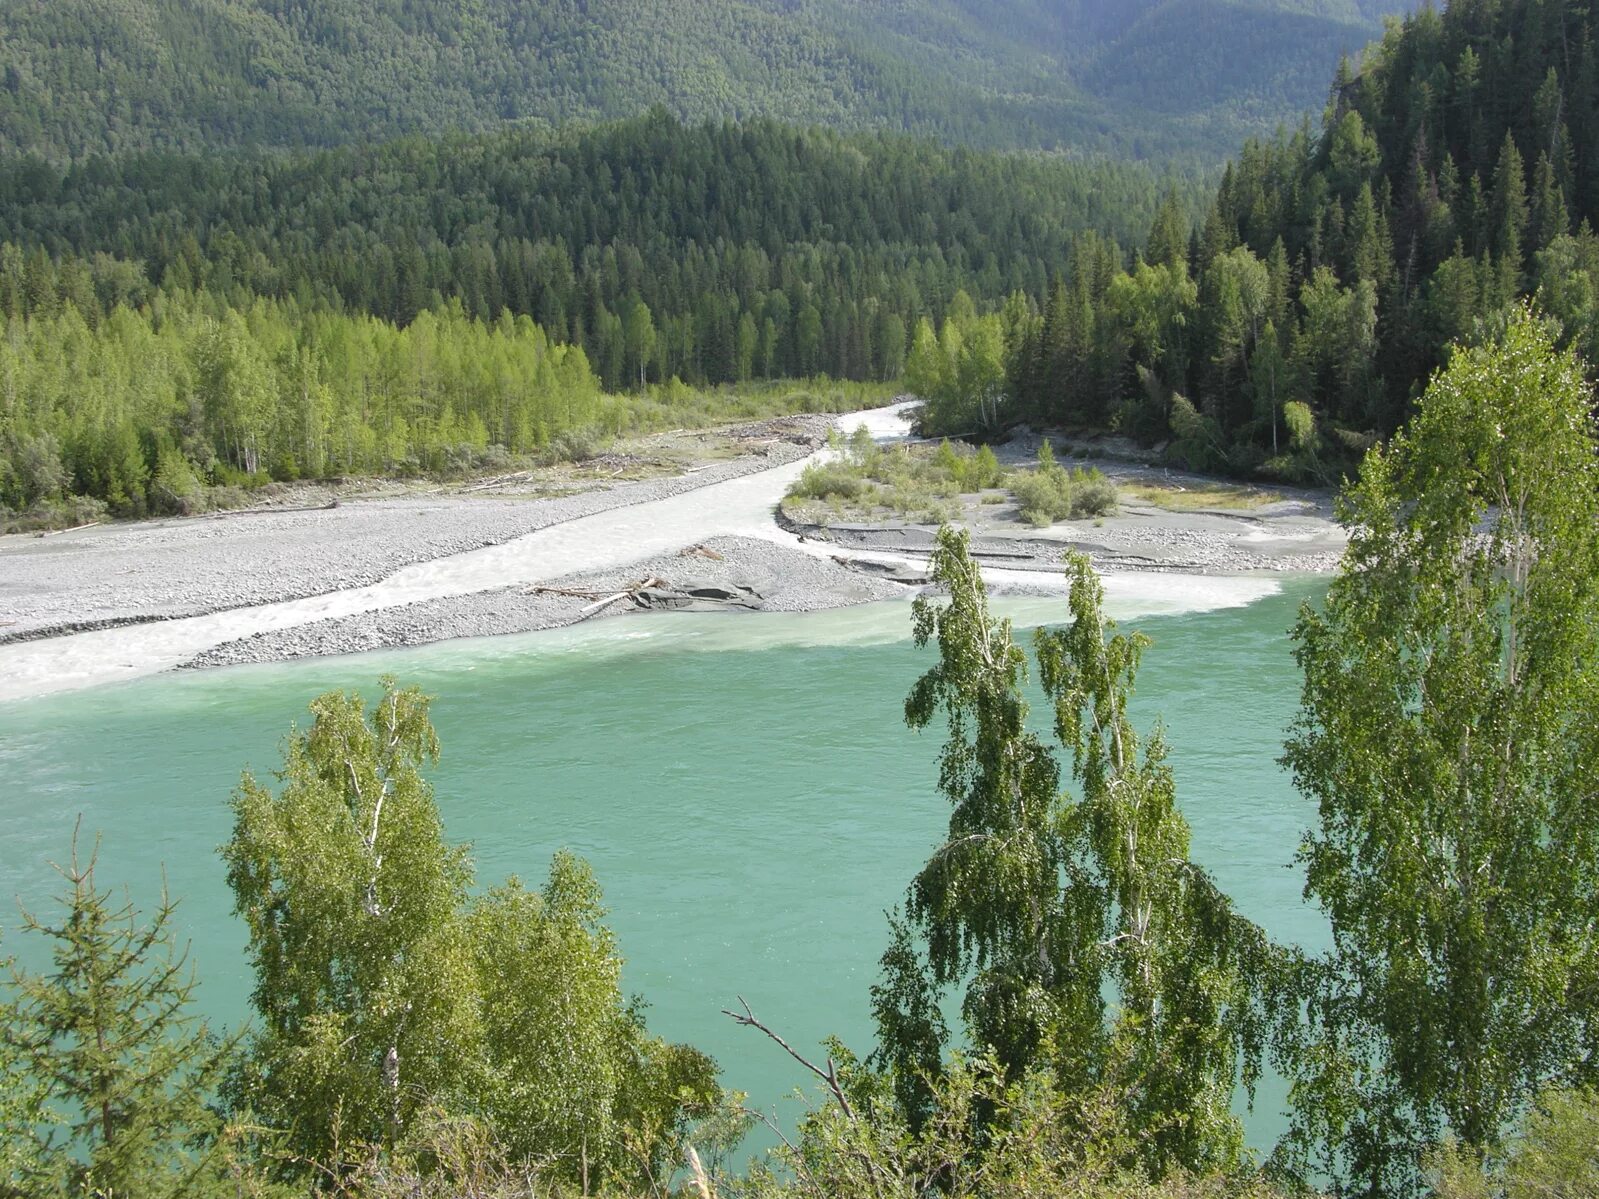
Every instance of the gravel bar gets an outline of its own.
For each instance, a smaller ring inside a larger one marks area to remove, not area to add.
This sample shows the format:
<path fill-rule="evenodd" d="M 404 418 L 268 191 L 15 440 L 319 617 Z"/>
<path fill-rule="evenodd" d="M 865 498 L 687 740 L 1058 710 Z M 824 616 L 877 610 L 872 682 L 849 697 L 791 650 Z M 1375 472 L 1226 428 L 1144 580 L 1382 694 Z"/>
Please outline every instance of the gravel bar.
<path fill-rule="evenodd" d="M 520 586 L 408 605 L 261 634 L 218 646 L 187 663 L 186 669 L 362 652 L 375 649 L 414 646 L 457 638 L 537 631 L 578 623 L 593 602 L 589 597 L 566 596 Z M 754 594 L 750 605 L 728 611 L 804 612 L 904 597 L 913 589 L 760 538 L 717 537 L 672 555 L 650 558 L 618 571 L 579 573 L 541 586 L 610 595 L 652 576 L 674 583 L 716 584 L 746 588 Z M 597 610 L 589 619 L 650 616 L 625 602 Z"/>
<path fill-rule="evenodd" d="M 654 501 L 785 464 L 809 455 L 825 436 L 832 419 L 824 416 L 796 421 L 807 442 L 774 441 L 764 454 L 749 454 L 674 477 L 605 485 L 578 494 L 546 499 L 511 499 L 447 495 L 351 501 L 330 509 L 287 511 L 268 509 L 101 526 L 51 536 L 15 535 L 0 537 L 0 643 L 197 615 L 330 593 L 374 584 L 404 567 L 506 542 L 557 524 L 617 508 Z"/>

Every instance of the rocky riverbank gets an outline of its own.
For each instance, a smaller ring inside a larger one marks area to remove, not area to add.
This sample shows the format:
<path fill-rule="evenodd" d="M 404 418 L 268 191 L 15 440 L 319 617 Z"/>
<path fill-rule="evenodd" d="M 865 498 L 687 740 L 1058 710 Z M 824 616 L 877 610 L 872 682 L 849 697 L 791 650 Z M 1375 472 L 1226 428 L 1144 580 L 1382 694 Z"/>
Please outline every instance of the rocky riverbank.
<path fill-rule="evenodd" d="M 725 428 L 699 459 L 682 455 L 649 477 L 623 480 L 592 468 L 585 480 L 569 469 L 556 480 L 520 476 L 310 507 L 302 504 L 235 515 L 106 526 L 49 537 L 0 537 L 0 701 L 173 669 L 289 659 L 541 629 L 665 610 L 809 611 L 914 595 L 924 586 L 936 527 L 899 521 L 801 521 L 778 512 L 780 498 L 835 423 L 825 416 Z M 997 591 L 1060 593 L 1064 550 L 1086 551 L 1102 571 L 1201 575 L 1294 574 L 1330 570 L 1345 543 L 1323 492 L 1251 498 L 1249 510 L 1171 510 L 1171 491 L 1206 485 L 1144 464 L 1101 462 L 1124 492 L 1116 514 L 1033 529 L 992 495 L 963 511 L 976 554 Z M 863 422 L 880 442 L 909 435 L 904 405 L 838 419 L 846 431 Z M 613 467 L 626 473 L 637 457 Z"/>
<path fill-rule="evenodd" d="M 185 664 L 193 668 L 288 659 L 418 645 L 450 639 L 535 631 L 595 620 L 660 611 L 743 612 L 803 612 L 908 596 L 908 588 L 889 579 L 762 539 L 746 537 L 716 537 L 669 555 L 651 557 L 622 570 L 577 573 L 534 586 L 511 587 L 422 602 L 260 634 L 218 646 Z"/>
<path fill-rule="evenodd" d="M 379 486 L 373 499 L 355 495 L 328 506 L 276 506 L 191 517 L 103 525 L 46 536 L 27 534 L 0 536 L 0 643 L 247 608 L 370 586 L 411 565 L 448 558 L 602 512 L 646 504 L 780 466 L 808 456 L 824 442 L 834 418 L 817 414 L 722 430 L 733 446 L 758 445 L 728 460 L 698 462 L 683 474 L 629 481 L 562 477 L 560 495 L 492 493 L 470 487 L 396 493 L 394 485 Z"/>

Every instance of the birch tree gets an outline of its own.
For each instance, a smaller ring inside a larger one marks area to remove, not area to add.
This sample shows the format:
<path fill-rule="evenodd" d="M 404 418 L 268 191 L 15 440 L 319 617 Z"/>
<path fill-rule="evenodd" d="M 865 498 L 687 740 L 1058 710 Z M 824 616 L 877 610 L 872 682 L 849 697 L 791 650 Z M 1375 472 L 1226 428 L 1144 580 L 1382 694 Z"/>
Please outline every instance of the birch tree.
<path fill-rule="evenodd" d="M 249 927 L 249 957 L 257 978 L 252 1001 L 262 1023 L 254 1037 L 244 1096 L 268 1119 L 291 1131 L 299 1151 L 326 1160 L 341 1143 L 395 1144 L 421 1104 L 468 1089 L 481 1055 L 472 962 L 461 910 L 472 875 L 464 848 L 448 845 L 423 767 L 438 758 L 426 697 L 385 679 L 383 696 L 370 714 L 357 694 L 329 693 L 312 702 L 313 725 L 288 737 L 278 795 L 246 773 L 234 796 L 235 831 L 223 850 L 237 911 Z"/>
<path fill-rule="evenodd" d="M 1303 1171 L 1321 1171 L 1354 1193 L 1399 1195 L 1416 1188 L 1419 1154 L 1446 1132 L 1479 1154 L 1489 1148 L 1543 1085 L 1589 1082 L 1599 1064 L 1599 664 L 1599 482 L 1590 390 L 1573 355 L 1556 352 L 1538 319 L 1523 308 L 1496 345 L 1460 350 L 1429 387 L 1409 428 L 1370 456 L 1341 510 L 1352 540 L 1323 606 L 1303 608 L 1294 635 L 1305 684 L 1285 761 L 1319 816 L 1305 843 L 1306 893 L 1332 921 L 1333 947 L 1321 962 L 1310 1006 L 1311 1032 L 1295 1081 L 1296 1124 L 1284 1156 Z"/>
<path fill-rule="evenodd" d="M 1070 624 L 1035 638 L 1041 680 L 1054 708 L 1054 731 L 1082 793 L 1078 799 L 1060 791 L 1061 766 L 1051 748 L 1031 728 L 1022 687 L 1028 665 L 1007 621 L 993 619 L 965 534 L 946 529 L 940 532 L 932 569 L 949 600 L 917 600 L 914 629 L 918 646 L 936 641 L 940 660 L 917 682 L 905 704 L 907 723 L 920 730 L 942 717 L 949 731 L 940 755 L 940 789 L 953 806 L 948 836 L 913 882 L 874 999 L 881 1043 L 876 1060 L 894 1071 L 897 1095 L 913 1116 L 931 1104 L 944 1037 L 938 997 L 964 984 L 963 1016 L 973 1047 L 993 1058 L 1011 1078 L 1041 1066 L 1050 1070 L 1063 1094 L 1081 1100 L 1115 1094 L 1130 1134 L 1124 1155 L 1151 1173 L 1233 1166 L 1240 1160 L 1243 1133 L 1229 1106 L 1238 1081 L 1251 1085 L 1258 1071 L 1274 991 L 1288 962 L 1189 858 L 1189 838 L 1159 734 L 1143 741 L 1132 727 L 1126 708 L 1145 640 L 1117 633 L 1102 611 L 1102 589 L 1084 558 L 1070 558 Z"/>
<path fill-rule="evenodd" d="M 634 1186 L 671 1170 L 690 1121 L 722 1100 L 713 1060 L 690 1047 L 649 1037 L 640 1005 L 624 997 L 616 941 L 604 924 L 600 889 L 586 863 L 558 852 L 542 890 L 528 891 L 515 877 L 469 900 L 473 871 L 464 847 L 448 844 L 425 770 L 440 752 L 425 696 L 385 678 L 382 697 L 370 711 L 358 695 L 333 692 L 312 701 L 313 725 L 288 737 L 276 794 L 247 774 L 234 796 L 235 832 L 223 850 L 238 909 L 249 927 L 255 1006 L 261 1020 L 233 1097 L 287 1136 L 297 1156 L 331 1170 L 376 1150 L 404 1158 L 435 1117 L 480 1120 L 509 1160 L 542 1176 Z"/>

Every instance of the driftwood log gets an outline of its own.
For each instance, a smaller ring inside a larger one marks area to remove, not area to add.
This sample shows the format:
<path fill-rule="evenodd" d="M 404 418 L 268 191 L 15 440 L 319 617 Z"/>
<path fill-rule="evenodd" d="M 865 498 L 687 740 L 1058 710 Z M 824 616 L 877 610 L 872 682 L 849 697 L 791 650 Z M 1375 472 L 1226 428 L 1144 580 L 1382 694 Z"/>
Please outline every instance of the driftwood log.
<path fill-rule="evenodd" d="M 36 536 L 40 538 L 58 535 L 97 526 L 103 522 L 97 520 L 58 530 L 48 530 L 37 533 Z"/>

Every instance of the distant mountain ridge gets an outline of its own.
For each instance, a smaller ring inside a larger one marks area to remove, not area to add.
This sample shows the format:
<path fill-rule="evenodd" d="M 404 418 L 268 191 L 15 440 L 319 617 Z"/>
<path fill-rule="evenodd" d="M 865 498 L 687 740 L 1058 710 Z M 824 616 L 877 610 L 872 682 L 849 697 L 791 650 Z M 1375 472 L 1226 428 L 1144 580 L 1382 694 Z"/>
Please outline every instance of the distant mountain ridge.
<path fill-rule="evenodd" d="M 658 104 L 689 120 L 763 116 L 846 129 L 887 128 L 983 146 L 1085 150 L 1137 156 L 1195 155 L 1217 159 L 1246 134 L 1320 105 L 1335 58 L 1378 35 L 1382 8 L 1418 6 L 1419 0 L 751 0 L 181 0 L 15 0 L 0 8 L 0 150 L 37 152 L 58 159 L 134 149 L 328 145 L 453 129 L 486 130 L 510 121 L 560 122 L 628 116 Z"/>

